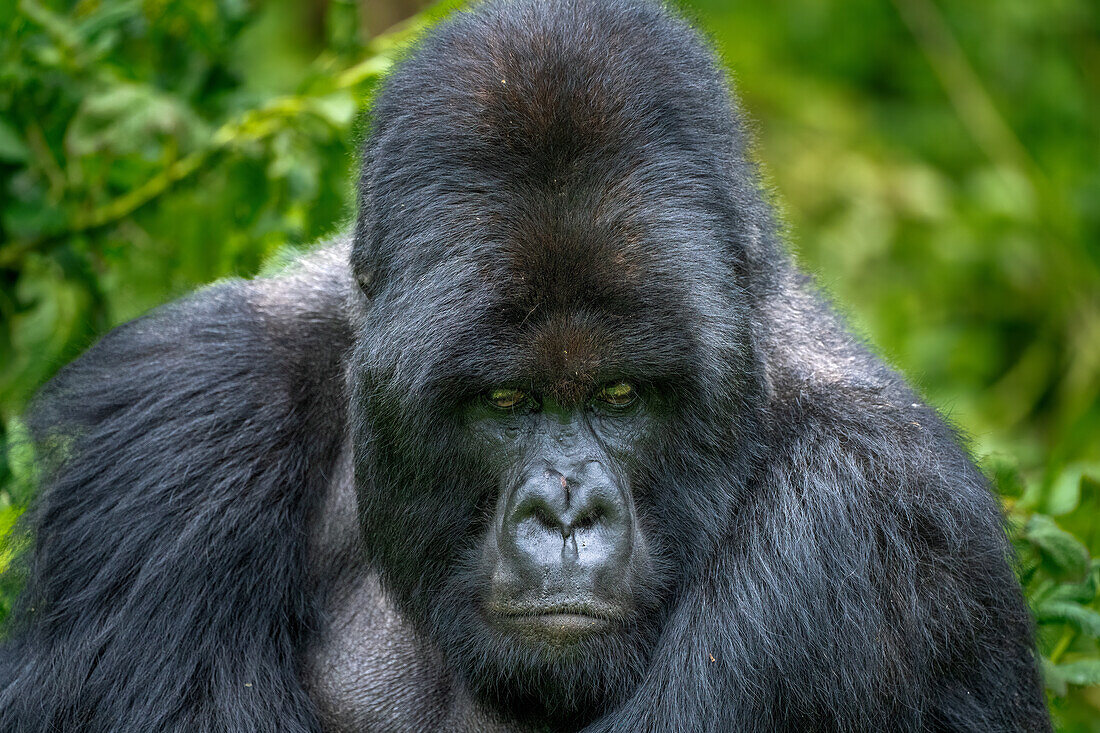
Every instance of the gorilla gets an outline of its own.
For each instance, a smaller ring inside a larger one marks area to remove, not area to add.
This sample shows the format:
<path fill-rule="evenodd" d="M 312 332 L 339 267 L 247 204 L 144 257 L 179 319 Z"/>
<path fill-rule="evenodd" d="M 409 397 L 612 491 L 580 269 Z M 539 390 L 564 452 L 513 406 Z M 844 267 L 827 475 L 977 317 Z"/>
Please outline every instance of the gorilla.
<path fill-rule="evenodd" d="M 672 11 L 647 0 L 490 0 L 436 28 L 391 74 L 372 108 L 353 230 L 275 277 L 219 283 L 112 331 L 42 390 L 29 417 L 42 462 L 42 492 L 27 521 L 23 595 L 0 656 L 0 729 L 7 731 L 349 732 L 356 731 L 838 731 L 1049 731 L 1029 617 L 1016 580 L 999 504 L 950 427 L 850 332 L 786 255 L 723 74 L 703 39 Z"/>

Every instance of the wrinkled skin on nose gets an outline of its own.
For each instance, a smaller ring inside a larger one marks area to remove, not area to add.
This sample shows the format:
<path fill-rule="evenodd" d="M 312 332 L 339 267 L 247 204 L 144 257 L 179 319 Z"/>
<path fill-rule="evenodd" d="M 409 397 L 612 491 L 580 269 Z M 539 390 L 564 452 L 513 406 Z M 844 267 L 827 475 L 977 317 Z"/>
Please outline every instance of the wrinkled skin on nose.
<path fill-rule="evenodd" d="M 563 638 L 595 631 L 624 616 L 629 610 L 630 570 L 635 549 L 636 519 L 630 492 L 594 433 L 578 420 L 564 421 L 548 420 L 513 485 L 500 496 L 495 525 L 495 561 L 488 608 L 508 629 L 528 635 Z"/>
<path fill-rule="evenodd" d="M 548 593 L 594 591 L 601 583 L 600 574 L 622 567 L 629 555 L 632 539 L 631 516 L 609 470 L 598 461 L 582 459 L 554 466 L 548 461 L 543 469 L 531 471 L 510 499 L 503 518 L 499 542 L 502 558 L 527 580 L 541 582 Z"/>

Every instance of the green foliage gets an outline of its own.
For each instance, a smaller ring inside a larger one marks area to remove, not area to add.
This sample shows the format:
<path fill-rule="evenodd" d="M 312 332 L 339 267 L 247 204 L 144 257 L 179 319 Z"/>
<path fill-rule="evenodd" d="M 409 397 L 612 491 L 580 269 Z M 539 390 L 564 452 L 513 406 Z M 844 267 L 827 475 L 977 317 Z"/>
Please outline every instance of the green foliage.
<path fill-rule="evenodd" d="M 1006 502 L 1024 590 L 1035 614 L 1053 708 L 1064 731 L 1100 731 L 1100 203 L 1100 9 L 1088 0 L 977 0 L 792 0 L 788 2 L 683 0 L 734 69 L 745 108 L 758 120 L 758 151 L 802 262 L 847 310 L 852 323 L 964 430 Z M 384 36 L 365 40 L 353 0 L 308 3 L 280 0 L 0 0 L 0 273 L 0 535 L 7 531 L 33 492 L 33 457 L 19 419 L 33 390 L 110 327 L 218 277 L 256 274 L 264 264 L 348 225 L 362 108 L 402 42 L 455 5 L 450 1 Z M 12 588 L 2 587 L 0 613 L 5 614 Z M 10 562 L 11 542 L 0 553 L 0 568 Z"/>
<path fill-rule="evenodd" d="M 1010 502 L 1011 517 L 1018 522 L 1014 536 L 1020 578 L 1036 621 L 1043 660 L 1043 670 L 1048 690 L 1054 697 L 1055 711 L 1064 712 L 1068 730 L 1094 730 L 1097 716 L 1095 688 L 1100 685 L 1100 536 L 1097 532 L 1100 498 L 1100 470 L 1077 464 L 1063 471 L 1050 485 L 1048 494 L 1063 493 L 1057 504 L 1062 510 L 1063 527 L 1048 515 L 1029 512 L 1025 507 Z"/>

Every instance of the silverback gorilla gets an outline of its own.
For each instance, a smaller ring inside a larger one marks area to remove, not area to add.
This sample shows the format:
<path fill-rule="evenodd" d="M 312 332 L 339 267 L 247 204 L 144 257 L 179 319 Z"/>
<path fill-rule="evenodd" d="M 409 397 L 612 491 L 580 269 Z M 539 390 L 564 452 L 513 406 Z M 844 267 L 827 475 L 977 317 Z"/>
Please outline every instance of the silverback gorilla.
<path fill-rule="evenodd" d="M 220 283 L 117 329 L 55 378 L 38 397 L 30 421 L 43 456 L 43 494 L 30 515 L 25 591 L 0 659 L 0 731 L 350 732 L 355 731 L 1049 731 L 1030 630 L 997 503 L 950 428 L 842 325 L 784 254 L 722 72 L 698 35 L 661 6 L 640 0 L 518 0 L 485 3 L 439 27 L 392 73 L 374 106 L 353 233 L 274 278 Z"/>

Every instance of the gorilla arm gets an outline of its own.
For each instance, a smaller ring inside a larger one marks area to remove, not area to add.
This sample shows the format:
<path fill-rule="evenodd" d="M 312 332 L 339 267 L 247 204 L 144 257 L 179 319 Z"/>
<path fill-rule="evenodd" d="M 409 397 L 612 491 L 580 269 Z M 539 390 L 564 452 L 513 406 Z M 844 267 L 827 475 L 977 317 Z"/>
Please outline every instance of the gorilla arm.
<path fill-rule="evenodd" d="M 1049 731 L 1031 644 L 1031 623 L 1011 573 L 1002 515 L 983 478 L 960 448 L 957 436 L 886 367 L 854 340 L 804 279 L 787 270 L 766 302 L 756 337 L 764 353 L 769 395 L 765 416 L 767 444 L 744 506 L 740 506 L 701 574 L 693 579 L 668 623 L 646 678 L 629 703 L 590 727 L 590 731 L 958 730 L 977 731 Z"/>

